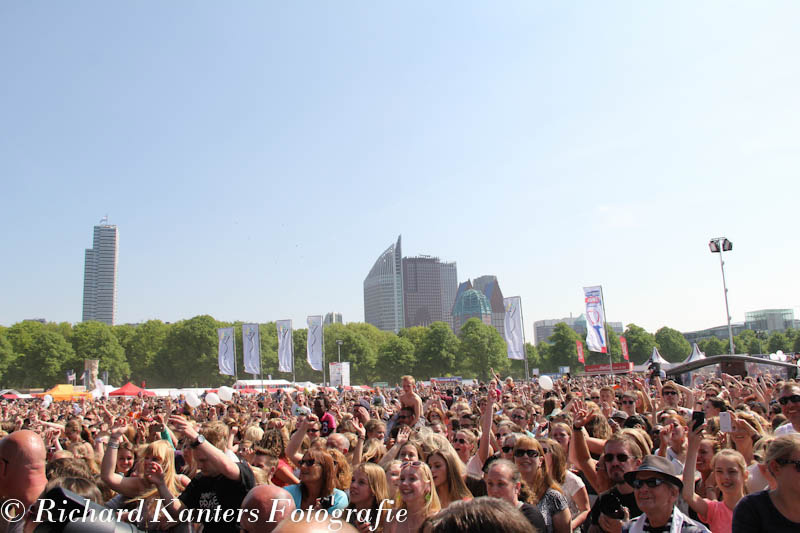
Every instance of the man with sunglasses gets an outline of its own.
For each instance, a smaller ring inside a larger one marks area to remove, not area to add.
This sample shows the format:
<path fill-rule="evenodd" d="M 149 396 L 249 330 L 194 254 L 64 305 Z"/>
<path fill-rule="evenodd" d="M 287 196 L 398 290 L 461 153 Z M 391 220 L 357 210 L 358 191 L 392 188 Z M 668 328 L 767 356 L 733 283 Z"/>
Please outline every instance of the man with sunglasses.
<path fill-rule="evenodd" d="M 787 417 L 789 422 L 777 428 L 773 433 L 777 436 L 792 433 L 797 433 L 800 426 L 800 385 L 793 383 L 787 383 L 780 389 L 780 395 L 778 400 L 781 406 L 782 413 Z"/>
<path fill-rule="evenodd" d="M 600 496 L 595 503 L 590 512 L 590 533 L 606 532 L 611 533 L 618 533 L 622 527 L 623 523 L 620 516 L 614 517 L 611 509 L 622 507 L 627 509 L 627 517 L 636 517 L 642 514 L 633 493 L 633 488 L 626 482 L 625 475 L 636 470 L 641 463 L 641 452 L 637 446 L 625 437 L 616 435 L 607 440 L 604 447 L 604 453 L 601 457 L 608 479 L 616 485 Z M 591 463 L 580 464 L 581 469 L 593 485 L 598 483 L 597 477 L 593 470 L 595 465 Z M 573 436 L 584 431 L 580 428 Z"/>
<path fill-rule="evenodd" d="M 700 523 L 691 519 L 680 511 L 676 505 L 683 485 L 677 474 L 674 464 L 663 456 L 647 455 L 637 469 L 625 474 L 625 480 L 633 489 L 636 501 L 642 513 L 639 517 L 630 521 L 620 530 L 624 533 L 637 533 L 645 531 L 653 533 L 708 533 L 708 529 Z"/>

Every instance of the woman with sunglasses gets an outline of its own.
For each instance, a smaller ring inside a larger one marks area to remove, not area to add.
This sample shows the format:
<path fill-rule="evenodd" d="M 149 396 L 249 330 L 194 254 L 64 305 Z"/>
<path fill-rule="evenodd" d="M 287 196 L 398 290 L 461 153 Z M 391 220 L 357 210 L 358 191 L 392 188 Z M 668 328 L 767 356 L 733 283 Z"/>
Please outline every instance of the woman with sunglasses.
<path fill-rule="evenodd" d="M 333 510 L 346 508 L 349 502 L 346 493 L 339 489 L 335 488 L 337 472 L 331 455 L 324 451 L 318 450 L 308 450 L 299 462 L 300 470 L 300 483 L 283 487 L 292 495 L 296 508 L 305 510 L 309 508 Z"/>
<path fill-rule="evenodd" d="M 403 521 L 393 520 L 386 524 L 386 533 L 409 533 L 419 531 L 424 521 L 429 517 L 439 512 L 441 507 L 434 483 L 432 474 L 427 464 L 419 461 L 404 462 L 401 467 L 399 486 L 395 501 L 393 517 L 397 517 L 397 512 L 401 509 L 405 509 L 406 513 Z"/>
<path fill-rule="evenodd" d="M 431 471 L 436 489 L 442 509 L 448 507 L 451 502 L 461 500 L 468 500 L 472 499 L 472 494 L 467 487 L 464 481 L 464 468 L 463 464 L 456 454 L 450 449 L 442 449 L 432 452 L 426 461 Z"/>
<path fill-rule="evenodd" d="M 590 511 L 590 501 L 585 484 L 581 478 L 567 469 L 566 453 L 560 444 L 553 439 L 538 439 L 545 454 L 546 465 L 553 478 L 560 486 L 569 506 L 571 521 L 570 529 L 574 531 L 580 528 L 587 518 Z"/>
<path fill-rule="evenodd" d="M 800 434 L 790 434 L 778 437 L 771 442 L 767 450 L 765 461 L 777 484 L 776 489 L 763 491 L 745 496 L 734 509 L 732 533 L 779 533 L 800 531 L 800 458 Z"/>
<path fill-rule="evenodd" d="M 528 502 L 536 505 L 544 517 L 547 528 L 546 533 L 570 533 L 571 517 L 567 502 L 559 486 L 552 478 L 546 464 L 542 447 L 536 439 L 525 436 L 517 440 L 514 450 L 514 461 L 520 471 L 523 480 L 528 486 L 532 492 L 534 501 Z"/>

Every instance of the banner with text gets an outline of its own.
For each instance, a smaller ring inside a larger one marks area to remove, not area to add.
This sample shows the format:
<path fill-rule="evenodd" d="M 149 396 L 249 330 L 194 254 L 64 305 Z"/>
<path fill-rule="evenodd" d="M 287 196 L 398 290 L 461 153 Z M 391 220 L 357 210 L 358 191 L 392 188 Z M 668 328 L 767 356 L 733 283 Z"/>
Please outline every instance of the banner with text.
<path fill-rule="evenodd" d="M 593 286 L 591 287 L 584 287 L 586 309 L 587 335 L 586 339 L 587 347 L 590 351 L 606 353 L 607 349 L 604 312 L 603 307 L 602 290 L 602 286 Z"/>
<path fill-rule="evenodd" d="M 583 345 L 583 344 L 580 340 L 576 340 L 576 347 L 577 351 L 578 359 L 579 362 L 585 364 Z"/>
<path fill-rule="evenodd" d="M 261 373 L 260 341 L 259 324 L 242 324 L 244 365 L 244 369 L 246 373 L 257 375 Z"/>
<path fill-rule="evenodd" d="M 507 345 L 507 353 L 509 359 L 520 360 L 525 360 L 525 349 L 523 339 L 521 311 L 521 297 L 504 298 L 505 315 L 504 322 L 504 334 Z"/>
<path fill-rule="evenodd" d="M 293 372 L 293 353 L 292 320 L 280 320 L 276 322 L 278 335 L 278 370 L 281 372 Z"/>
<path fill-rule="evenodd" d="M 629 356 L 627 342 L 625 337 L 624 336 L 620 336 L 619 338 L 621 346 L 622 354 L 624 358 L 625 361 L 629 361 Z"/>
<path fill-rule="evenodd" d="M 323 316 L 307 316 L 308 333 L 307 342 L 307 360 L 312 369 L 318 371 L 322 371 L 323 367 Z"/>
<path fill-rule="evenodd" d="M 227 328 L 218 328 L 218 362 L 220 374 L 235 376 L 235 363 L 234 334 L 234 327 Z"/>

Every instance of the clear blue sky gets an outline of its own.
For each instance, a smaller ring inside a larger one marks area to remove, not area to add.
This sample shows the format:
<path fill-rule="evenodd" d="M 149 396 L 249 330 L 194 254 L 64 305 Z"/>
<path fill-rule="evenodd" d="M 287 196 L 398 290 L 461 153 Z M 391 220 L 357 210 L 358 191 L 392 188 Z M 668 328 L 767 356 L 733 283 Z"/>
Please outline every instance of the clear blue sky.
<path fill-rule="evenodd" d="M 603 284 L 609 319 L 637 323 L 652 331 L 666 324 L 684 331 L 723 324 L 724 306 L 718 257 L 706 248 L 710 237 L 727 236 L 735 245 L 726 263 L 733 319 L 740 322 L 748 310 L 791 307 L 800 316 L 798 205 L 800 165 L 800 42 L 798 2 L 310 2 L 168 2 L 39 2 L 0 3 L 0 178 L 2 182 L 0 289 L 0 325 L 34 317 L 77 323 L 81 317 L 84 248 L 91 247 L 92 226 L 106 213 L 120 229 L 118 322 L 175 321 L 206 312 L 222 320 L 267 321 L 290 317 L 303 328 L 306 315 L 340 310 L 346 321 L 363 321 L 363 280 L 377 256 L 402 233 L 405 255 L 430 254 L 458 263 L 459 280 L 495 273 L 506 295 L 521 295 L 528 339 L 533 321 L 583 312 L 582 285 Z"/>

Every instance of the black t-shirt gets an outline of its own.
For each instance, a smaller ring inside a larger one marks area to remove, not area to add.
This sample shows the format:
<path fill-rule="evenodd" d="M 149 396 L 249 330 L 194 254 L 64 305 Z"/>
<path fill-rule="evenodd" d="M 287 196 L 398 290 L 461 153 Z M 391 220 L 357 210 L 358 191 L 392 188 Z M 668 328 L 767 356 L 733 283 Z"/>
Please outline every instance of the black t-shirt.
<path fill-rule="evenodd" d="M 187 508 L 192 509 L 193 522 L 199 522 L 204 524 L 204 533 L 238 533 L 239 525 L 237 513 L 245 496 L 255 485 L 255 477 L 248 463 L 236 463 L 240 471 L 239 480 L 232 480 L 222 475 L 211 477 L 205 476 L 201 473 L 193 479 L 180 496 L 180 500 Z M 201 519 L 196 519 L 201 512 Z"/>
<path fill-rule="evenodd" d="M 612 494 L 618 497 L 624 507 L 628 509 L 630 519 L 636 518 L 642 514 L 641 510 L 639 509 L 635 499 L 634 493 L 624 494 L 621 493 L 616 486 L 608 491 L 600 495 L 595 503 L 592 507 L 590 513 L 590 523 L 592 524 L 599 525 L 598 521 L 601 513 L 600 506 L 603 495 L 608 494 Z"/>
<path fill-rule="evenodd" d="M 547 528 L 545 520 L 541 512 L 536 506 L 528 503 L 524 503 L 518 508 L 522 513 L 538 532 L 543 532 L 547 531 Z"/>
<path fill-rule="evenodd" d="M 800 532 L 800 523 L 790 521 L 776 508 L 769 495 L 769 491 L 761 491 L 744 497 L 737 505 L 733 512 L 732 527 L 732 533 L 757 533 L 761 532 L 778 533 Z"/>

